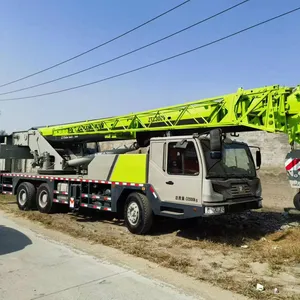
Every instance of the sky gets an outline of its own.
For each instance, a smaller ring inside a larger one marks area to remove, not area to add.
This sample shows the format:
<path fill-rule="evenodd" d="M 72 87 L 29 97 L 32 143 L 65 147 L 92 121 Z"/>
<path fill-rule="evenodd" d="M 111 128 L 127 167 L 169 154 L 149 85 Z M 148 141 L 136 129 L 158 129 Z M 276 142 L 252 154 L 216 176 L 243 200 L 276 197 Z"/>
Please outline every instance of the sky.
<path fill-rule="evenodd" d="M 203 49 L 131 74 L 80 89 L 38 98 L 6 102 L 0 102 L 0 129 L 9 132 L 28 129 L 32 127 L 107 117 L 142 111 L 235 92 L 241 87 L 247 89 L 276 84 L 290 86 L 300 85 L 299 66 L 299 47 L 300 10 L 297 12 Z M 183 0 L 47 0 L 0 0 L 0 85 L 43 69 L 85 51 L 118 35 L 136 26 L 182 2 Z M 247 3 L 223 15 L 199 25 L 185 32 L 146 49 L 106 65 L 67 79 L 37 88 L 8 95 L 0 96 L 0 100 L 5 98 L 20 97 L 49 92 L 86 83 L 127 71 L 204 44 L 299 6 L 299 0 L 252 0 Z M 187 4 L 126 36 L 77 59 L 49 71 L 8 86 L 0 88 L 1 93 L 36 84 L 86 68 L 147 44 L 210 16 L 239 2 L 231 0 L 192 0 Z"/>

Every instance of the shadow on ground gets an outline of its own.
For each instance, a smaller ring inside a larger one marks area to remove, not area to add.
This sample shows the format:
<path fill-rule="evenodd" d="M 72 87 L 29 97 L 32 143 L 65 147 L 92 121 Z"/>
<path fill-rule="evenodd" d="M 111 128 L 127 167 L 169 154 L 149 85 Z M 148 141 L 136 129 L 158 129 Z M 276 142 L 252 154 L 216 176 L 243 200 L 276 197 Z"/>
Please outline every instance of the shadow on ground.
<path fill-rule="evenodd" d="M 291 208 L 287 208 L 281 211 L 264 210 L 258 211 L 250 211 L 239 214 L 228 215 L 197 219 L 187 220 L 179 220 L 158 218 L 151 233 L 152 236 L 158 236 L 170 234 L 175 234 L 176 236 L 191 240 L 205 240 L 210 242 L 221 243 L 233 246 L 239 247 L 244 244 L 248 240 L 258 240 L 267 235 L 283 229 L 285 227 L 300 227 L 300 213 Z M 114 225 L 120 226 L 124 226 L 123 220 L 110 220 L 111 213 L 92 213 L 87 210 L 74 217 L 77 222 L 108 222 Z"/>
<path fill-rule="evenodd" d="M 32 242 L 27 236 L 20 232 L 12 228 L 1 225 L 0 226 L 0 256 L 3 255 L 19 251 L 23 249 L 27 246 L 32 244 Z"/>
<path fill-rule="evenodd" d="M 117 215 L 111 212 L 101 211 L 86 209 L 81 209 L 80 212 L 76 213 L 72 213 L 72 218 L 76 220 L 76 222 L 83 223 L 103 222 L 107 222 L 112 224 L 115 225 L 123 226 L 124 224 L 124 220 L 120 220 L 115 218 L 116 216 Z"/>
<path fill-rule="evenodd" d="M 224 216 L 202 219 L 194 226 L 187 226 L 187 228 L 179 228 L 176 234 L 177 236 L 192 240 L 204 240 L 217 243 L 221 243 L 233 246 L 239 247 L 244 244 L 248 240 L 259 240 L 267 235 L 278 231 L 288 227 L 300 227 L 300 214 L 293 214 L 291 213 L 270 211 L 266 212 L 252 211 L 238 215 Z"/>

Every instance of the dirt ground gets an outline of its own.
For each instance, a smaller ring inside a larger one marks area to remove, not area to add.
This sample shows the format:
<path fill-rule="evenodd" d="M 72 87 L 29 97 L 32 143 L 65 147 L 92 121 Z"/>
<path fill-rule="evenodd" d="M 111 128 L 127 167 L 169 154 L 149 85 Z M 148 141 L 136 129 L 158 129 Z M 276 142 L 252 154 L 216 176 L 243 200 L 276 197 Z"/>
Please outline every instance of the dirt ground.
<path fill-rule="evenodd" d="M 160 220 L 149 236 L 137 236 L 130 234 L 119 220 L 108 221 L 109 214 L 92 213 L 88 211 L 82 211 L 78 214 L 58 213 L 50 215 L 42 214 L 36 211 L 23 212 L 18 210 L 14 197 L 8 196 L 1 196 L 0 203 L 0 209 L 20 217 L 26 218 L 40 223 L 47 227 L 69 234 L 74 237 L 87 240 L 115 248 L 132 255 L 143 258 L 160 265 L 186 274 L 201 281 L 206 281 L 254 299 L 300 299 L 300 213 L 280 210 L 265 210 L 248 212 L 241 215 L 225 216 L 201 220 L 196 225 L 189 222 L 183 222 Z M 263 291 L 257 291 L 257 283 L 265 286 Z M 273 291 L 278 288 L 278 292 Z"/>

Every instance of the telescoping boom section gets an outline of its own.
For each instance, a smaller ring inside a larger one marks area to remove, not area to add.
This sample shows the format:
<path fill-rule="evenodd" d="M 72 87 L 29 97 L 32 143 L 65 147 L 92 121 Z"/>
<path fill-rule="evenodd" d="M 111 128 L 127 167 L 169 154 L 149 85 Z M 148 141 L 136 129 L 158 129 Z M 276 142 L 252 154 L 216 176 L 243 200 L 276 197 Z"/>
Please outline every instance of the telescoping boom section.
<path fill-rule="evenodd" d="M 7 145 L 0 146 L 0 158 L 10 159 L 18 157 L 33 158 L 34 173 L 17 173 L 10 170 L 1 174 L 2 193 L 15 194 L 20 209 L 27 210 L 37 207 L 40 212 L 47 213 L 60 209 L 62 205 L 68 205 L 70 210 L 89 209 L 108 211 L 112 217 L 123 218 L 129 231 L 136 234 L 144 234 L 150 231 L 156 216 L 187 219 L 262 208 L 261 185 L 257 172 L 261 164 L 261 155 L 258 146 L 254 159 L 250 147 L 245 143 L 232 140 L 227 133 L 251 130 L 260 130 L 286 133 L 292 146 L 300 141 L 300 104 L 299 87 L 295 88 L 272 86 L 248 90 L 239 89 L 236 93 L 139 113 L 74 123 L 43 127 L 15 133 L 7 139 Z M 88 148 L 87 143 L 109 140 L 137 139 L 133 147 L 104 151 Z M 296 165 L 291 162 L 298 157 L 295 149 L 288 154 L 288 167 Z M 295 172 L 288 173 L 295 187 Z"/>
<path fill-rule="evenodd" d="M 93 135 L 97 134 L 103 136 L 103 139 L 130 139 L 135 138 L 138 133 L 147 133 L 151 136 L 156 136 L 161 132 L 171 131 L 175 135 L 177 131 L 181 134 L 188 131 L 197 132 L 202 129 L 204 130 L 221 127 L 225 130 L 239 131 L 252 129 L 270 132 L 282 132 L 288 134 L 290 142 L 300 142 L 300 87 L 293 88 L 275 85 L 273 86 L 265 87 L 248 90 L 239 89 L 236 93 L 220 96 L 153 110 L 121 116 L 55 126 L 51 126 L 38 128 L 42 135 L 48 138 L 69 138 L 70 136 Z"/>

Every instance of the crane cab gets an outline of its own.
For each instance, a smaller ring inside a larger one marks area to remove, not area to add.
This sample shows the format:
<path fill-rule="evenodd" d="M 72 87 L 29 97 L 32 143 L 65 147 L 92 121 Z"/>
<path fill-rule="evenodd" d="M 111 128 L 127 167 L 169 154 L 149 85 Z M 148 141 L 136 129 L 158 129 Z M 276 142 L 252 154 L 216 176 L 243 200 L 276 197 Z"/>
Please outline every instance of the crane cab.
<path fill-rule="evenodd" d="M 233 211 L 242 211 L 248 209 L 261 208 L 261 186 L 259 178 L 257 176 L 255 163 L 248 145 L 240 142 L 232 141 L 226 138 L 222 140 L 222 134 L 218 131 L 212 131 L 209 137 L 205 136 L 193 135 L 188 136 L 155 138 L 151 139 L 149 158 L 149 183 L 155 187 L 155 190 L 161 201 L 163 206 L 175 207 L 177 211 L 181 209 L 182 214 L 186 217 L 211 214 L 220 214 Z M 259 167 L 261 158 L 259 150 L 256 157 L 256 161 Z M 190 210 L 192 205 L 195 210 Z"/>

